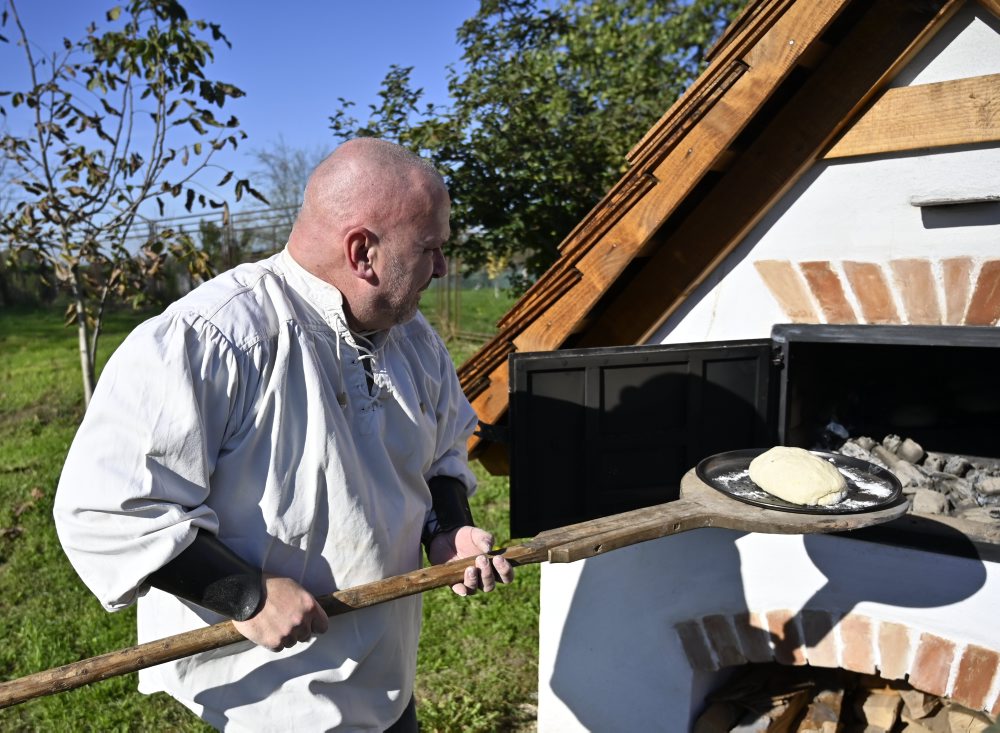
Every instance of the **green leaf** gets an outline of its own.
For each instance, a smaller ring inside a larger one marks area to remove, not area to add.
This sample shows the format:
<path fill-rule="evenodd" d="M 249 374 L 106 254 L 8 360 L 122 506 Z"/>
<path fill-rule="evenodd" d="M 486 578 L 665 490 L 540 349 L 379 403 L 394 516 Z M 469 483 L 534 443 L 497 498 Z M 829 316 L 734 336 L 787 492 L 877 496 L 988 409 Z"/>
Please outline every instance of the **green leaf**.
<path fill-rule="evenodd" d="M 120 17 L 122 10 L 120 6 L 115 6 L 106 13 L 106 17 L 107 21 L 111 22 L 115 21 Z"/>

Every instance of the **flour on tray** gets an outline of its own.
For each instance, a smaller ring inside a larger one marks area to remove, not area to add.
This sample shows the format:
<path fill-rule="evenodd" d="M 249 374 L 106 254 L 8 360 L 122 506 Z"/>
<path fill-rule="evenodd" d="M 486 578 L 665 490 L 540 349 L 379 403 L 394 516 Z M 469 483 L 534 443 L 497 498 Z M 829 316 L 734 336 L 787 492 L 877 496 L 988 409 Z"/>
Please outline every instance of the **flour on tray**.
<path fill-rule="evenodd" d="M 837 466 L 848 482 L 848 494 L 843 500 L 825 507 L 821 506 L 808 507 L 816 513 L 854 511 L 868 508 L 883 502 L 893 494 L 893 487 L 885 480 L 853 467 Z M 749 468 L 713 475 L 712 480 L 716 485 L 735 497 L 754 502 L 772 503 L 779 500 L 753 483 L 749 477 Z"/>

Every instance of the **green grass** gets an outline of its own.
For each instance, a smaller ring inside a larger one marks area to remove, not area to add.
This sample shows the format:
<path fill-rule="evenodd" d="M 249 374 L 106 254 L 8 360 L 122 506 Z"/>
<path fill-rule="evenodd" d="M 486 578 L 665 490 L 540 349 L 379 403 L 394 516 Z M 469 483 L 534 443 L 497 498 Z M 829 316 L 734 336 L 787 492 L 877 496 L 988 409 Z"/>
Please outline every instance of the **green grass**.
<path fill-rule="evenodd" d="M 0 616 L 0 679 L 8 680 L 135 644 L 135 612 L 106 613 L 75 575 L 60 548 L 51 521 L 52 501 L 62 462 L 83 411 L 75 330 L 62 328 L 59 311 L 42 312 L 0 309 Z M 424 594 L 425 621 L 418 661 L 417 687 L 418 713 L 423 731 L 508 731 L 532 729 L 537 678 L 538 565 L 520 568 L 514 583 L 495 592 L 462 599 L 443 588 Z M 0 730 L 7 731 L 207 731 L 207 727 L 167 695 L 144 696 L 137 693 L 134 673 L 0 710 Z M 495 531 L 499 544 L 508 544 L 508 487 L 506 478 L 488 476 L 476 465 L 481 484 L 472 506 L 478 523 Z M 100 350 L 105 359 L 141 318 L 127 311 L 110 316 Z M 453 344 L 456 362 L 466 358 L 479 344 L 467 342 Z"/>
<path fill-rule="evenodd" d="M 423 297 L 421 304 L 424 313 L 435 327 L 443 334 L 450 334 L 454 332 L 487 336 L 494 333 L 497 321 L 515 302 L 515 298 L 505 291 L 496 292 L 491 288 L 471 289 L 462 289 L 457 296 L 457 307 L 454 301 L 456 297 L 453 292 L 448 323 L 444 320 L 444 291 L 440 281 L 435 281 Z"/>

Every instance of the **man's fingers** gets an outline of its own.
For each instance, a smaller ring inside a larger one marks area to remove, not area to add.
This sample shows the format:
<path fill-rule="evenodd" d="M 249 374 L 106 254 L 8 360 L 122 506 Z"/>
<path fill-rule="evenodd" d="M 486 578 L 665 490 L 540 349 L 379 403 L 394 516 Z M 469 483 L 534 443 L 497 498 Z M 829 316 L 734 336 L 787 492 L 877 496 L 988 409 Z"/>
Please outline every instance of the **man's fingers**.
<path fill-rule="evenodd" d="M 478 590 L 480 582 L 479 579 L 479 574 L 475 566 L 471 566 L 466 569 L 464 574 L 463 583 L 468 592 L 467 595 L 472 595 Z"/>
<path fill-rule="evenodd" d="M 494 538 L 492 534 L 483 530 L 479 530 L 474 538 L 476 544 L 482 552 L 487 553 L 491 551 L 494 543 Z"/>
<path fill-rule="evenodd" d="M 509 583 L 513 580 L 514 572 L 514 568 L 506 558 L 502 555 L 496 555 L 492 557 L 492 564 L 498 578 L 501 583 Z"/>
<path fill-rule="evenodd" d="M 326 614 L 318 604 L 317 604 L 312 624 L 312 634 L 323 634 L 329 629 L 329 619 Z"/>
<path fill-rule="evenodd" d="M 481 555 L 476 558 L 476 568 L 479 579 L 479 584 L 484 592 L 491 592 L 495 586 L 495 582 L 489 558 L 485 555 Z"/>

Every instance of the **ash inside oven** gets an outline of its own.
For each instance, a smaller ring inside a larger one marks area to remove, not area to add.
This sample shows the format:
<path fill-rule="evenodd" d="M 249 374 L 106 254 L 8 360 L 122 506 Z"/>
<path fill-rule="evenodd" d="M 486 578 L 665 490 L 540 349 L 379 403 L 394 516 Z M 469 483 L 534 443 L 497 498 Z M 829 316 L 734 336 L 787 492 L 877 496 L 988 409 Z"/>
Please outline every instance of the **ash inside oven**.
<path fill-rule="evenodd" d="M 1000 528 L 1000 460 L 926 451 L 914 440 L 890 433 L 879 443 L 867 435 L 849 439 L 837 450 L 842 454 L 868 461 L 892 471 L 899 478 L 904 494 L 910 498 L 910 512 L 924 515 L 952 517 L 969 522 Z"/>

